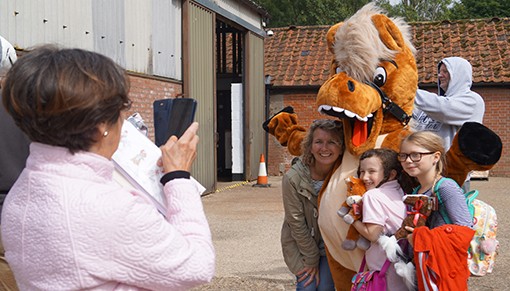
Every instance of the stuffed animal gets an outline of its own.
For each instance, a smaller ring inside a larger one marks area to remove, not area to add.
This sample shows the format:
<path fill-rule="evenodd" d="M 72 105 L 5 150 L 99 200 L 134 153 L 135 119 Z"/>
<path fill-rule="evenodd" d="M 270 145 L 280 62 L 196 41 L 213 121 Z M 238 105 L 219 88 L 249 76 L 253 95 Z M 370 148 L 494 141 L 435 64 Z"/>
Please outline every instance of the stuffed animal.
<path fill-rule="evenodd" d="M 358 271 L 365 252 L 358 248 L 352 251 L 347 251 L 340 246 L 347 237 L 349 226 L 339 219 L 337 212 L 348 196 L 345 178 L 356 173 L 360 154 L 370 149 L 382 147 L 390 148 L 398 152 L 401 139 L 409 133 L 407 124 L 411 116 L 418 79 L 417 69 L 414 54 L 415 50 L 411 42 L 410 27 L 400 18 L 388 18 L 374 3 L 369 3 L 344 22 L 332 26 L 325 37 L 331 54 L 330 77 L 321 87 L 317 96 L 317 109 L 323 114 L 343 120 L 345 152 L 337 161 L 332 171 L 326 179 L 319 195 L 319 225 L 326 247 L 329 264 L 337 290 L 350 290 L 352 277 Z M 476 148 L 471 139 L 483 140 L 483 135 L 491 130 L 487 129 L 465 139 L 454 139 L 454 143 L 447 155 L 456 162 L 449 164 L 447 171 L 461 186 L 470 170 L 479 170 L 481 164 L 486 169 L 492 167 L 496 160 L 492 158 L 494 151 L 483 151 L 487 148 Z M 307 131 L 297 123 L 297 114 L 290 108 L 286 108 L 265 122 L 265 129 L 271 134 L 294 155 L 301 155 L 300 144 Z"/>
<path fill-rule="evenodd" d="M 411 206 L 412 210 L 408 212 L 408 216 L 404 220 L 401 227 L 394 235 L 397 241 L 403 238 L 406 238 L 410 232 L 404 228 L 405 226 L 409 226 L 413 228 L 424 226 L 434 207 L 433 199 L 425 195 L 405 195 L 404 198 L 404 204 Z"/>
<path fill-rule="evenodd" d="M 342 243 L 342 248 L 346 250 L 353 250 L 357 247 L 365 251 L 370 245 L 370 241 L 359 234 L 355 227 L 351 225 L 355 220 L 359 220 L 361 217 L 361 204 L 362 197 L 366 191 L 365 186 L 361 179 L 356 178 L 350 175 L 345 181 L 347 185 L 347 198 L 338 211 L 337 214 L 343 218 L 344 222 L 350 225 L 345 239 Z"/>

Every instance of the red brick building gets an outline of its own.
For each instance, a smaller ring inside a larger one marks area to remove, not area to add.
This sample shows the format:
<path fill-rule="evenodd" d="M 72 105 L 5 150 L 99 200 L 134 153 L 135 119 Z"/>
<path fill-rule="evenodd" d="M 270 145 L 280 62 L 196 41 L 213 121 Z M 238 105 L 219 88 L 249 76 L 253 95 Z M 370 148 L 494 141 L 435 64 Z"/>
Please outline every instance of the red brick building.
<path fill-rule="evenodd" d="M 468 59 L 473 67 L 473 90 L 479 93 L 484 99 L 486 107 L 484 119 L 484 124 L 499 135 L 503 143 L 503 153 L 500 160 L 490 173 L 491 176 L 510 176 L 510 157 L 506 148 L 510 145 L 509 127 L 510 116 L 510 18 L 494 18 L 490 19 L 411 23 L 413 42 L 417 50 L 416 59 L 419 77 L 419 88 L 437 92 L 437 64 L 441 59 L 451 56 L 459 56 Z M 326 47 L 325 36 L 330 26 L 300 27 L 292 27 L 272 29 L 273 34 L 265 40 L 265 74 L 271 76 L 271 83 L 269 87 L 269 112 L 270 116 L 287 106 L 292 106 L 299 115 L 299 123 L 307 128 L 314 119 L 326 118 L 317 112 L 315 101 L 316 95 L 320 87 L 329 77 L 329 66 L 331 55 Z M 268 143 L 268 155 L 267 162 L 269 175 L 280 175 L 289 168 L 292 157 L 284 147 L 280 146 L 274 137 L 270 137 Z"/>

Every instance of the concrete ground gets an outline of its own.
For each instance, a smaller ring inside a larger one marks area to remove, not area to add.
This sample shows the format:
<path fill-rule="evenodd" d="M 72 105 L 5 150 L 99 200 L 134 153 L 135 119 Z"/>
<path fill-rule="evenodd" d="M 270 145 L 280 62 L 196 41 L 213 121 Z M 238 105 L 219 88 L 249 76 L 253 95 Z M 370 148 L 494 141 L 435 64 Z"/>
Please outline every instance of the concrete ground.
<path fill-rule="evenodd" d="M 288 270 L 283 260 L 280 244 L 280 233 L 284 212 L 281 199 L 281 177 L 269 177 L 270 188 L 251 187 L 255 182 L 242 184 L 230 183 L 220 183 L 219 187 L 220 191 L 203 197 L 204 209 L 210 225 L 214 244 L 216 251 L 216 273 L 212 282 L 193 289 L 194 291 L 205 290 L 295 290 L 295 278 Z M 493 273 L 483 277 L 470 277 L 469 282 L 469 291 L 510 290 L 510 254 L 508 250 L 510 239 L 510 211 L 505 207 L 510 205 L 510 178 L 491 177 L 488 181 L 471 181 L 471 189 L 476 189 L 480 191 L 479 199 L 488 203 L 496 209 L 499 224 L 497 237 L 500 243 L 499 254 L 496 260 L 496 265 Z"/>

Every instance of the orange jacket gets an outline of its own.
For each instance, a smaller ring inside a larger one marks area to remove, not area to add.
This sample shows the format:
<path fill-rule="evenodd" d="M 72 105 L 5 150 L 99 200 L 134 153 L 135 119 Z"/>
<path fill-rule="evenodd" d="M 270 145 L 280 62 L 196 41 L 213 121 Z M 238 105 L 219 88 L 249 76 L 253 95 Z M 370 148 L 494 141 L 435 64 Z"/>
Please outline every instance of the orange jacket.
<path fill-rule="evenodd" d="M 467 290 L 467 280 L 470 275 L 467 263 L 467 252 L 475 231 L 468 227 L 457 225 L 444 225 L 433 229 L 425 227 L 420 227 L 415 229 L 413 234 L 414 248 L 414 253 L 417 271 L 419 291 L 426 290 L 425 285 L 430 286 L 431 282 L 439 287 L 439 290 L 460 291 Z"/>

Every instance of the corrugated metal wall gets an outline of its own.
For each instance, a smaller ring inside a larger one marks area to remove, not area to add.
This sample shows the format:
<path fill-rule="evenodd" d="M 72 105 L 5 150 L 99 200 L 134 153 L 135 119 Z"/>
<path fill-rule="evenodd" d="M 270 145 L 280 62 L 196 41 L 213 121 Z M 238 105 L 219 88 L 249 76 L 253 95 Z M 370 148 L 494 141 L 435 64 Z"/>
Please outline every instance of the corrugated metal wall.
<path fill-rule="evenodd" d="M 180 51 L 182 46 L 181 27 L 181 7 L 180 0 L 153 0 L 153 8 L 152 12 L 153 18 L 153 58 L 154 62 L 153 71 L 153 75 L 164 76 L 171 76 L 175 79 L 182 80 L 182 64 Z"/>
<path fill-rule="evenodd" d="M 189 61 L 189 97 L 196 99 L 198 104 L 195 120 L 200 124 L 198 134 L 200 138 L 197 157 L 192 168 L 192 176 L 211 192 L 214 188 L 216 172 L 215 161 L 215 152 L 216 146 L 214 140 L 214 135 L 216 131 L 214 114 L 215 112 L 215 91 L 214 42 L 214 18 L 211 12 L 190 2 L 189 7 L 189 48 L 190 52 Z"/>
<path fill-rule="evenodd" d="M 248 138 L 250 138 L 250 174 L 252 179 L 257 178 L 260 164 L 260 155 L 264 153 L 265 136 L 262 125 L 265 120 L 265 95 L 264 72 L 264 62 L 262 61 L 264 58 L 264 40 L 261 38 L 250 32 L 248 35 L 248 49 L 247 56 L 249 59 L 248 73 L 249 111 L 249 130 L 250 130 Z"/>
<path fill-rule="evenodd" d="M 23 0 L 0 0 L 0 34 L 16 47 L 24 49 L 32 48 L 46 43 L 50 43 L 66 47 L 72 46 L 91 50 L 93 47 L 92 30 L 92 17 L 90 17 L 92 8 L 91 0 L 87 1 L 47 0 L 43 1 Z"/>
<path fill-rule="evenodd" d="M 92 0 L 92 15 L 93 29 L 91 33 L 93 40 L 93 50 L 109 57 L 122 67 L 126 68 L 126 38 L 124 26 L 125 20 L 125 1 L 110 1 Z"/>
<path fill-rule="evenodd" d="M 182 21 L 180 5 L 180 0 L 118 0 L 114 1 L 98 0 L 69 1 L 65 0 L 0 0 L 0 34 L 16 47 L 22 49 L 30 49 L 38 45 L 50 43 L 65 47 L 79 48 L 96 51 L 109 57 L 127 70 L 139 73 L 159 76 L 182 80 L 182 44 L 180 32 L 182 28 Z"/>

